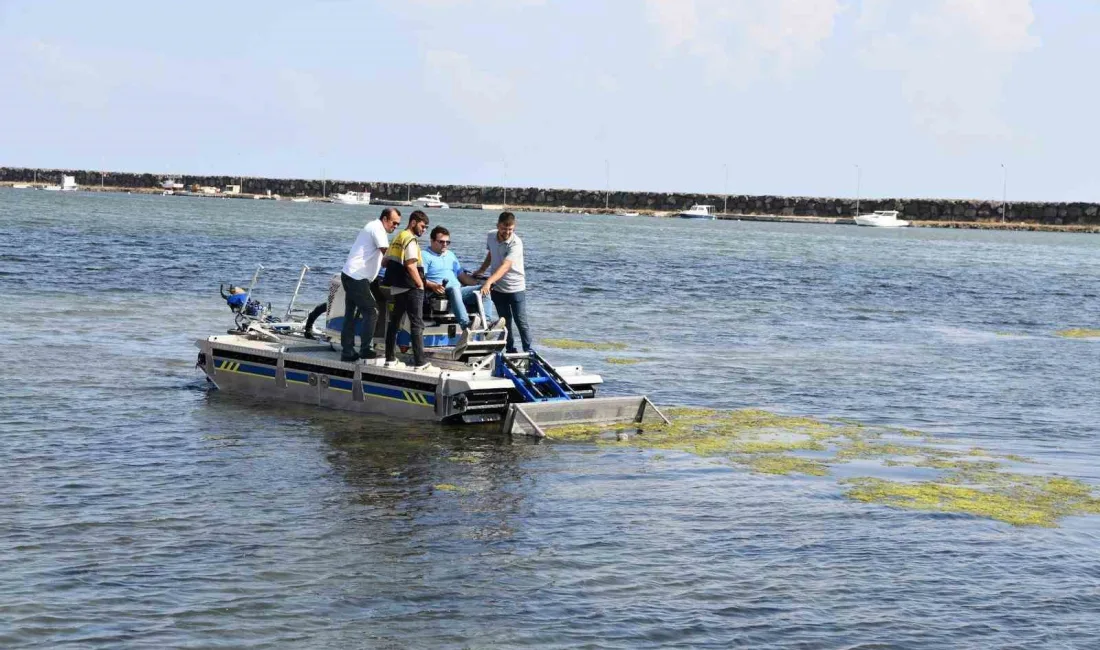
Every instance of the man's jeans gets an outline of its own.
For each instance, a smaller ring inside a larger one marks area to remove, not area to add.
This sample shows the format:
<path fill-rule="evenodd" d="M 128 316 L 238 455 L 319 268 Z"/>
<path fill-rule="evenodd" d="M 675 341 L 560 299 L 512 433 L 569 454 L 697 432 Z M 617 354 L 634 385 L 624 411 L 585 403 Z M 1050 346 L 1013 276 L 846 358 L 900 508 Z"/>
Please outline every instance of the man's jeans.
<path fill-rule="evenodd" d="M 507 331 L 507 352 L 516 352 L 514 337 L 514 332 L 518 330 L 524 351 L 531 351 L 531 338 L 525 308 L 525 291 L 506 293 L 492 290 L 491 295 L 494 306 L 498 315 L 506 319 Z"/>
<path fill-rule="evenodd" d="M 476 300 L 474 296 L 481 288 L 477 286 L 463 286 L 459 284 L 448 282 L 445 287 L 445 291 L 452 314 L 456 317 L 459 325 L 463 328 L 467 328 L 470 323 L 470 318 L 468 312 L 468 307 L 471 308 L 476 304 Z M 487 321 L 487 316 L 482 314 L 483 323 Z"/>
<path fill-rule="evenodd" d="M 345 356 L 352 356 L 355 352 L 355 333 L 357 322 L 361 315 L 363 322 L 361 333 L 360 346 L 361 353 L 372 349 L 377 315 L 377 302 L 373 294 L 370 280 L 357 280 L 347 275 L 342 273 L 341 281 L 345 294 L 344 318 L 341 333 L 341 346 Z"/>

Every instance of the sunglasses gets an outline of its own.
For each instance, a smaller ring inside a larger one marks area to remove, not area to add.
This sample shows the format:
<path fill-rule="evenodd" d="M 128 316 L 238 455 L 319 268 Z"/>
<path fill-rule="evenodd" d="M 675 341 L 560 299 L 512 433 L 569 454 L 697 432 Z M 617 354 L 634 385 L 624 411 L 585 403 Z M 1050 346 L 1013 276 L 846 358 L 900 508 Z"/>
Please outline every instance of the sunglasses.
<path fill-rule="evenodd" d="M 448 245 L 451 243 L 450 240 L 440 240 L 438 239 L 435 241 L 441 245 Z"/>

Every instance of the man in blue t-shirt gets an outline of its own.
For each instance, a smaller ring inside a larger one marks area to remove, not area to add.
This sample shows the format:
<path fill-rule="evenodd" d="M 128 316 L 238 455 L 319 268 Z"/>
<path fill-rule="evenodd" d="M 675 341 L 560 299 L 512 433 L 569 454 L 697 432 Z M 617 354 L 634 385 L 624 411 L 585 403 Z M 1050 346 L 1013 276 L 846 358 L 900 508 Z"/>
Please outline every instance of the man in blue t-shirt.
<path fill-rule="evenodd" d="M 450 242 L 450 232 L 443 226 L 437 226 L 430 233 L 430 248 L 423 251 L 423 259 L 427 289 L 441 295 L 446 294 L 451 311 L 457 319 L 460 326 L 464 329 L 470 328 L 479 329 L 483 322 L 476 314 L 471 318 L 467 311 L 467 303 L 471 306 L 476 305 L 477 280 L 463 270 L 455 254 L 449 250 Z"/>

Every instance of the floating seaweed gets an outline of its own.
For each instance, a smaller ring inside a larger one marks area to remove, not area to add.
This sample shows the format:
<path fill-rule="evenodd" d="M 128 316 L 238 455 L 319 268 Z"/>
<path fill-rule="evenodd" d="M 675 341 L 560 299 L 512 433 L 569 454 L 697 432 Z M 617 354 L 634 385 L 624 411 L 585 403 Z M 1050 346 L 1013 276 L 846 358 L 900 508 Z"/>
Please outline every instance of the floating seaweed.
<path fill-rule="evenodd" d="M 1094 338 L 1100 338 L 1100 329 L 1086 328 L 1071 328 L 1058 331 L 1054 334 L 1064 338 L 1089 339 Z"/>
<path fill-rule="evenodd" d="M 627 344 L 616 342 L 598 342 L 567 339 L 542 339 L 541 344 L 547 347 L 562 349 L 584 349 L 600 351 L 619 351 L 627 349 Z"/>
<path fill-rule="evenodd" d="M 1100 499 L 1095 498 L 1090 487 L 1082 482 L 1062 477 L 1044 477 L 998 472 L 991 472 L 989 478 L 992 482 L 981 487 L 929 481 L 910 483 L 867 477 L 844 481 L 850 486 L 845 496 L 862 502 L 886 504 L 895 507 L 929 511 L 962 513 L 1001 521 L 1018 526 L 1038 526 L 1053 527 L 1061 517 L 1073 515 L 1100 514 Z"/>
<path fill-rule="evenodd" d="M 635 358 L 613 357 L 609 357 L 605 358 L 605 362 L 616 365 L 631 365 L 641 363 L 642 359 Z"/>
<path fill-rule="evenodd" d="M 1017 525 L 1054 526 L 1062 516 L 1100 513 L 1100 500 L 1087 483 L 1063 477 L 1004 472 L 1006 462 L 1031 463 L 1030 459 L 1014 454 L 997 454 L 978 447 L 965 447 L 955 441 L 936 439 L 910 429 L 867 426 L 847 420 L 826 421 L 807 417 L 782 415 L 758 409 L 722 410 L 700 407 L 683 406 L 664 409 L 671 422 L 646 423 L 584 424 L 548 428 L 549 439 L 659 450 L 673 450 L 722 460 L 762 474 L 826 476 L 834 465 L 871 460 L 886 473 L 903 466 L 933 472 L 934 478 L 922 482 L 898 481 L 880 477 L 863 477 L 844 480 L 845 496 L 858 501 L 919 510 L 962 513 Z M 958 444 L 953 448 L 942 446 L 951 443 Z"/>

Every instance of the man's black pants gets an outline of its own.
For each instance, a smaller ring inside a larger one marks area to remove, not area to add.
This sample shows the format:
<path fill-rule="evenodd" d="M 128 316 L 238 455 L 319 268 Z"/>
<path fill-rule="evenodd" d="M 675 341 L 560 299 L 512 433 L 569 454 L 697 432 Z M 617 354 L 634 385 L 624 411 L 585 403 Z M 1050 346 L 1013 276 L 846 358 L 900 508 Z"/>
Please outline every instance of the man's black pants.
<path fill-rule="evenodd" d="M 393 308 L 385 338 L 386 344 L 386 353 L 385 357 L 387 361 L 396 359 L 396 340 L 399 327 L 402 317 L 407 313 L 409 317 L 414 360 L 414 364 L 419 366 L 424 364 L 423 327 L 424 291 L 420 289 L 412 289 L 392 296 Z"/>
<path fill-rule="evenodd" d="M 380 294 L 374 283 L 368 280 L 357 280 L 342 273 L 341 281 L 345 294 L 344 319 L 341 331 L 341 346 L 345 357 L 355 354 L 355 334 L 357 322 L 361 318 L 364 324 L 361 330 L 360 351 L 365 352 L 372 349 L 373 337 L 379 313 L 385 313 L 385 300 L 379 300 Z"/>

